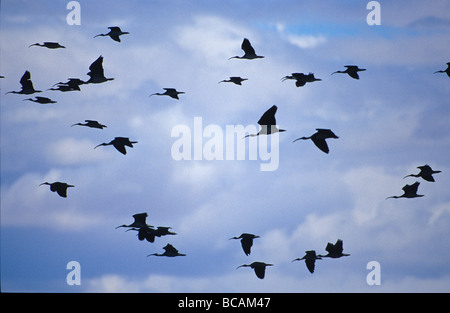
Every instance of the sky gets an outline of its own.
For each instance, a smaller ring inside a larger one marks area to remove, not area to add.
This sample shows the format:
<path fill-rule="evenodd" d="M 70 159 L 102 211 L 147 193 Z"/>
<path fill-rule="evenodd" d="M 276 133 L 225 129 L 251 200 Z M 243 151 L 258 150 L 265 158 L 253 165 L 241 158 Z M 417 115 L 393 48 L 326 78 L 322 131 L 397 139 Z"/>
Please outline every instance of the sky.
<path fill-rule="evenodd" d="M 152 293 L 255 292 L 450 292 L 450 105 L 450 77 L 434 71 L 444 70 L 449 62 L 450 0 L 380 1 L 380 25 L 367 24 L 367 1 L 118 1 L 79 1 L 79 25 L 70 25 L 66 17 L 74 12 L 66 1 L 1 1 L 0 101 L 1 124 L 1 290 L 9 292 L 144 292 Z M 251 149 L 263 152 L 265 136 L 254 137 L 226 136 L 227 126 L 259 127 L 256 122 L 272 105 L 277 105 L 277 125 L 287 131 L 273 135 L 272 170 L 262 170 L 262 164 L 268 163 L 267 153 L 251 158 Z M 135 233 L 116 226 L 133 222 L 132 214 L 147 212 L 149 225 L 170 226 L 177 235 L 156 238 L 155 242 L 139 241 Z M 102 54 L 105 76 L 115 79 L 101 84 L 81 85 L 81 91 L 62 92 L 49 90 L 54 84 L 75 77 L 87 81 L 89 66 Z M 303 262 L 290 262 L 311 250 L 324 255 L 327 243 L 343 239 L 345 258 L 317 260 L 314 274 L 310 273 Z M 297 138 L 314 134 L 316 128 L 329 128 L 340 138 L 327 140 L 331 152 L 324 154 L 310 140 L 292 142 Z M 138 142 L 123 156 L 111 146 L 94 147 L 115 137 L 127 137 Z M 28 69 L 35 88 L 43 92 L 33 95 L 5 94 L 20 89 L 19 79 Z M 321 80 L 296 88 L 294 81 L 280 79 L 295 72 L 312 73 Z M 250 256 L 245 256 L 238 241 L 228 239 L 243 233 L 257 234 Z M 262 59 L 242 60 L 228 57 L 244 54 L 239 45 L 247 37 Z M 419 181 L 419 199 L 385 199 L 402 193 L 402 186 Z M 427 164 L 439 171 L 433 182 L 405 175 L 419 173 L 418 166 Z M 58 181 L 73 184 L 64 199 L 40 183 Z M 256 261 L 271 263 L 263 280 L 257 278 L 250 268 L 235 268 Z M 357 81 L 344 74 L 330 75 L 352 63 L 366 69 Z M 109 26 L 118 26 L 129 34 L 121 36 L 121 43 L 95 35 L 107 32 Z M 168 242 L 187 256 L 171 258 L 146 255 L 161 252 Z M 71 260 L 79 263 L 80 285 L 67 284 Z M 170 86 L 184 92 L 178 100 L 161 96 L 148 96 Z M 179 143 L 191 144 L 191 157 L 180 160 L 173 153 Z M 373 260 L 379 263 L 380 285 L 368 284 Z M 72 125 L 90 118 L 108 126 L 104 130 Z M 23 100 L 39 95 L 56 100 L 56 104 L 40 104 Z M 67 48 L 52 50 L 30 44 L 56 41 Z M 219 82 L 232 76 L 248 78 L 241 86 Z M 244 158 L 226 149 L 240 146 L 245 142 Z"/>

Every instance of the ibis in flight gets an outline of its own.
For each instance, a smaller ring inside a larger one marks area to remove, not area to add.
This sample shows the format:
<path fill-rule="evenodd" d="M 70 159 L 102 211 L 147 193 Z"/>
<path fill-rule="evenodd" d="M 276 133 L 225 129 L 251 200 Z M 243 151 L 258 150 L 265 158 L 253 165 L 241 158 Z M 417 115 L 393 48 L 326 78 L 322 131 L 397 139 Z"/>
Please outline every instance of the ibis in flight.
<path fill-rule="evenodd" d="M 24 101 L 28 100 L 29 101 L 35 102 L 41 104 L 46 104 L 57 103 L 57 101 L 55 101 L 49 98 L 45 97 L 36 96 L 35 99 L 30 98 L 22 100 Z"/>
<path fill-rule="evenodd" d="M 132 216 L 134 219 L 133 223 L 128 225 L 125 224 L 117 226 L 116 229 L 122 227 L 135 228 L 150 227 L 154 227 L 146 223 L 146 219 L 148 215 L 147 213 L 137 213 Z"/>
<path fill-rule="evenodd" d="M 306 266 L 310 273 L 313 273 L 315 268 L 315 262 L 317 259 L 321 259 L 321 257 L 316 255 L 316 254 L 315 250 L 308 250 L 310 251 L 305 251 L 306 255 L 301 258 L 297 258 L 292 261 L 292 262 L 296 261 L 305 260 Z"/>
<path fill-rule="evenodd" d="M 138 239 L 141 241 L 145 239 L 149 242 L 153 243 L 155 241 L 155 237 L 160 237 L 168 235 L 174 235 L 178 234 L 170 231 L 171 227 L 158 226 L 157 229 L 155 229 L 149 226 L 142 227 L 138 228 L 137 227 L 133 227 L 127 230 L 127 231 L 132 230 L 138 231 Z"/>
<path fill-rule="evenodd" d="M 261 279 L 264 279 L 265 275 L 265 271 L 267 266 L 273 266 L 273 264 L 270 264 L 262 262 L 254 262 L 250 264 L 244 264 L 237 267 L 236 269 L 242 267 L 250 267 L 255 270 L 254 271 L 257 277 Z"/>
<path fill-rule="evenodd" d="M 43 42 L 43 44 L 36 43 L 29 46 L 29 47 L 36 46 L 45 47 L 49 49 L 56 49 L 61 48 L 65 48 L 67 47 L 63 46 L 56 42 Z"/>
<path fill-rule="evenodd" d="M 331 138 L 336 138 L 334 139 L 340 138 L 334 134 L 330 129 L 321 129 L 320 128 L 316 129 L 317 132 L 312 135 L 308 137 L 301 137 L 294 140 L 293 142 L 295 142 L 299 140 L 304 140 L 311 139 L 316 146 L 322 151 L 328 154 L 329 152 L 329 148 L 326 139 Z"/>
<path fill-rule="evenodd" d="M 274 105 L 266 111 L 261 117 L 258 121 L 258 123 L 261 127 L 261 130 L 256 134 L 249 134 L 244 137 L 244 138 L 248 137 L 252 137 L 262 135 L 270 135 L 274 133 L 287 131 L 283 129 L 279 129 L 276 125 L 276 121 L 275 116 L 277 109 L 277 107 L 278 106 Z"/>
<path fill-rule="evenodd" d="M 228 58 L 230 59 L 234 58 L 241 59 L 246 59 L 250 60 L 260 58 L 264 58 L 264 56 L 261 56 L 257 55 L 249 40 L 246 38 L 245 37 L 241 45 L 241 49 L 244 51 L 244 55 L 242 56 L 235 56 Z"/>
<path fill-rule="evenodd" d="M 19 91 L 12 91 L 6 93 L 9 94 L 7 93 L 19 94 L 24 94 L 28 95 L 40 92 L 43 92 L 39 90 L 35 90 L 33 84 L 31 80 L 31 75 L 29 71 L 27 70 L 22 76 L 20 80 L 20 85 L 21 83 L 22 89 Z"/>
<path fill-rule="evenodd" d="M 434 74 L 437 73 L 445 73 L 449 76 L 447 77 L 450 77 L 450 62 L 445 63 L 447 64 L 447 68 L 445 70 L 441 70 L 434 72 Z"/>
<path fill-rule="evenodd" d="M 333 244 L 329 242 L 326 247 L 325 250 L 329 253 L 326 255 L 318 255 L 318 257 L 341 258 L 339 257 L 346 256 L 350 256 L 350 254 L 344 254 L 343 251 L 343 241 L 340 239 L 338 239 L 335 244 Z"/>
<path fill-rule="evenodd" d="M 346 70 L 344 71 L 337 71 L 332 73 L 332 75 L 336 73 L 343 73 L 347 74 L 351 77 L 355 79 L 359 79 L 359 75 L 358 72 L 362 71 L 366 71 L 366 69 L 360 69 L 358 66 L 354 65 L 346 65 Z"/>
<path fill-rule="evenodd" d="M 103 56 L 100 55 L 90 66 L 89 69 L 91 71 L 86 74 L 91 77 L 90 78 L 89 80 L 84 83 L 88 84 L 97 84 L 106 82 L 112 80 L 114 80 L 114 78 L 106 78 L 104 74 L 103 61 Z"/>
<path fill-rule="evenodd" d="M 161 254 L 155 253 L 147 255 L 147 257 L 152 255 L 157 256 L 175 257 L 178 256 L 186 256 L 186 254 L 179 253 L 177 249 L 172 245 L 169 243 L 163 248 L 165 251 L 165 252 Z"/>
<path fill-rule="evenodd" d="M 420 177 L 427 181 L 432 182 L 436 181 L 432 175 L 438 173 L 442 172 L 438 170 L 437 171 L 433 170 L 429 165 L 425 165 L 423 166 L 419 166 L 416 168 L 420 169 L 420 172 L 417 174 L 411 174 L 404 177 L 404 178 L 409 177 Z"/>
<path fill-rule="evenodd" d="M 57 192 L 58 195 L 64 198 L 68 197 L 67 196 L 67 189 L 70 187 L 74 187 L 76 186 L 72 185 L 62 182 L 54 182 L 52 183 L 46 182 L 42 183 L 38 186 L 45 185 L 49 185 L 52 192 Z"/>
<path fill-rule="evenodd" d="M 154 93 L 149 96 L 149 97 L 155 95 L 164 96 L 168 96 L 175 99 L 179 100 L 178 94 L 185 94 L 185 92 L 182 92 L 178 91 L 174 88 L 162 88 L 166 91 L 163 93 Z"/>
<path fill-rule="evenodd" d="M 121 42 L 120 36 L 125 34 L 129 34 L 129 32 L 124 32 L 119 28 L 121 27 L 114 26 L 112 27 L 108 27 L 108 28 L 110 31 L 108 33 L 104 34 L 99 34 L 95 36 L 94 37 L 94 38 L 100 36 L 108 36 L 115 41 L 120 42 Z"/>
<path fill-rule="evenodd" d="M 85 120 L 85 123 L 77 123 L 70 126 L 74 126 L 78 125 L 82 126 L 86 126 L 92 128 L 102 129 L 108 126 L 102 124 L 95 120 Z"/>
<path fill-rule="evenodd" d="M 289 76 L 286 76 L 282 78 L 282 81 L 284 81 L 288 79 L 296 80 L 296 81 L 295 85 L 298 87 L 304 86 L 307 82 L 308 83 L 316 81 L 321 81 L 321 79 L 315 77 L 313 73 L 306 74 L 302 73 L 293 73 Z"/>
<path fill-rule="evenodd" d="M 81 91 L 81 90 L 79 86 L 83 84 L 85 84 L 87 83 L 78 78 L 69 78 L 67 82 L 65 83 L 61 82 L 54 84 L 52 88 L 49 89 L 50 90 L 58 90 L 63 92 L 70 91 Z M 57 86 L 57 88 L 53 88 L 55 86 Z"/>
<path fill-rule="evenodd" d="M 398 196 L 391 196 L 386 198 L 386 199 L 393 198 L 397 199 L 400 198 L 411 198 L 422 197 L 425 195 L 419 195 L 417 194 L 418 188 L 420 184 L 419 182 L 415 182 L 414 184 L 410 185 L 405 185 L 402 189 L 404 193 L 402 195 Z"/>
<path fill-rule="evenodd" d="M 248 80 L 247 78 L 242 78 L 238 76 L 232 76 L 231 78 L 230 76 L 228 80 L 223 80 L 218 82 L 220 83 L 225 82 L 229 82 L 233 83 L 237 85 L 242 85 L 242 82 Z"/>
<path fill-rule="evenodd" d="M 253 239 L 258 238 L 259 238 L 259 236 L 252 234 L 247 233 L 243 233 L 238 237 L 233 237 L 229 239 L 240 239 L 241 245 L 244 252 L 247 256 L 251 253 L 251 248 L 253 244 Z"/>
<path fill-rule="evenodd" d="M 105 146 L 112 145 L 121 153 L 125 155 L 127 154 L 127 152 L 125 146 L 131 147 L 132 149 L 133 145 L 134 144 L 139 142 L 135 141 L 130 141 L 130 139 L 126 137 L 115 137 L 113 140 L 108 143 L 102 143 L 94 147 L 94 149 L 100 146 Z"/>

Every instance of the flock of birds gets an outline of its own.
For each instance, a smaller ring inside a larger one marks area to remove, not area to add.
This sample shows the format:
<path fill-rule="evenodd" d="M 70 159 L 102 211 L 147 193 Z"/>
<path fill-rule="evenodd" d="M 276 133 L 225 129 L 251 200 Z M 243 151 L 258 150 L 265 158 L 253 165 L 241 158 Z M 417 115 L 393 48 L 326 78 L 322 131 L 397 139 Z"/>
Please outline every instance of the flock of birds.
<path fill-rule="evenodd" d="M 99 56 L 89 67 L 88 80 L 84 81 L 78 78 L 69 78 L 67 82 L 59 82 L 53 85 L 49 90 L 64 92 L 81 91 L 80 86 L 87 84 L 98 84 L 107 82 L 115 79 L 105 77 L 103 66 L 103 57 Z M 137 236 L 140 241 L 146 240 L 152 244 L 156 238 L 177 234 L 170 231 L 171 227 L 148 225 L 146 221 L 147 213 L 133 214 L 134 222 L 128 225 L 124 224 L 117 227 L 123 227 L 137 232 Z M 338 258 L 350 255 L 343 253 L 343 241 L 339 238 L 334 244 L 328 243 L 325 248 L 327 254 L 323 255 L 317 254 L 315 250 L 308 250 L 303 257 L 295 259 L 291 262 L 304 260 L 307 268 L 310 273 L 314 272 L 316 260 L 324 258 Z M 262 135 L 269 135 L 286 130 L 277 128 L 275 116 L 278 107 L 274 105 L 261 116 L 258 122 L 262 129 L 256 134 L 250 134 L 244 137 L 250 137 Z M 301 140 L 311 140 L 315 146 L 325 153 L 329 154 L 329 148 L 326 140 L 339 138 L 332 130 L 319 128 L 313 135 L 296 138 L 293 142 Z M 138 142 L 125 137 L 116 137 L 109 142 L 99 144 L 93 148 L 111 145 L 121 153 L 125 155 L 127 152 L 126 147 L 131 148 Z M 29 70 L 25 72 L 20 80 L 21 90 L 7 92 L 13 94 L 30 95 L 43 92 L 34 88 Z M 301 87 L 306 84 L 322 80 L 315 77 L 313 73 L 306 74 L 302 73 L 293 73 L 282 78 L 281 81 L 294 80 L 297 87 Z M 240 47 L 245 53 L 241 56 L 234 56 L 228 59 L 245 59 L 249 60 L 265 58 L 263 56 L 257 55 L 249 40 L 245 38 Z M 239 236 L 229 239 L 240 240 L 242 248 L 246 256 L 250 255 L 254 239 L 261 237 L 248 233 L 243 233 Z M 56 192 L 60 196 L 66 198 L 68 188 L 76 186 L 63 182 L 45 182 L 40 185 L 49 185 L 52 192 Z M 418 174 L 411 174 L 404 177 L 420 177 L 429 182 L 434 182 L 433 174 L 440 173 L 427 165 L 417 167 L 421 170 Z M 254 262 L 241 265 L 236 268 L 247 267 L 252 268 L 258 278 L 264 279 L 266 267 L 274 265 L 263 262 Z M 424 196 L 417 193 L 419 182 L 410 185 L 406 185 L 402 188 L 404 192 L 401 196 L 392 196 L 387 198 L 412 198 Z M 147 256 L 159 256 L 172 257 L 185 256 L 186 254 L 179 252 L 172 244 L 168 243 L 163 247 L 164 253 L 152 253 Z M 360 79 L 358 72 L 367 71 L 355 65 L 347 65 L 345 70 L 333 72 L 332 74 L 340 73 L 345 74 L 354 79 Z M 96 35 L 95 37 L 106 36 L 117 42 L 121 42 L 120 36 L 127 34 L 118 27 L 108 27 L 109 33 Z M 164 93 L 154 93 L 149 96 L 168 96 L 178 100 L 180 94 L 186 93 L 173 88 L 164 88 Z M 108 127 L 95 120 L 85 120 L 84 122 L 76 123 L 70 126 L 82 126 L 99 129 Z M 56 42 L 34 43 L 28 47 L 36 46 L 51 49 L 64 49 L 65 47 Z M 36 96 L 35 99 L 31 98 L 23 99 L 42 104 L 49 104 L 57 102 L 45 97 Z M 225 80 L 219 81 L 219 83 L 228 82 L 240 85 L 248 79 L 237 76 L 233 76 Z M 435 73 L 446 73 L 450 78 L 450 62 L 445 70 L 436 71 Z"/>

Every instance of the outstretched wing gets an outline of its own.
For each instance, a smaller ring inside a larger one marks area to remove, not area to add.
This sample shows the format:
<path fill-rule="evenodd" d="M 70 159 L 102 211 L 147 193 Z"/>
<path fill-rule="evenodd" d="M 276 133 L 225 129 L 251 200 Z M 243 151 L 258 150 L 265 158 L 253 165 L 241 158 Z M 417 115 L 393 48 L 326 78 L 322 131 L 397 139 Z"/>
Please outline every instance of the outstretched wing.
<path fill-rule="evenodd" d="M 258 124 L 262 126 L 265 125 L 267 126 L 272 125 L 276 125 L 276 121 L 275 116 L 277 110 L 277 106 L 275 105 L 274 105 L 264 113 L 261 117 L 258 122 Z"/>
<path fill-rule="evenodd" d="M 251 45 L 249 40 L 246 38 L 245 37 L 241 45 L 241 49 L 246 53 L 244 54 L 255 54 L 255 50 L 254 49 Z"/>

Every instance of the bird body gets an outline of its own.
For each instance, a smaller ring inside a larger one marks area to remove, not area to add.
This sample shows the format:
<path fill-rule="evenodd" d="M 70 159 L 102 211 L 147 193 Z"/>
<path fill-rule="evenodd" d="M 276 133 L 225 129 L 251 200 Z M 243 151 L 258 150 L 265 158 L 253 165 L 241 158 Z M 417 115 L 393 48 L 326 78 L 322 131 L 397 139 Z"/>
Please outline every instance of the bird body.
<path fill-rule="evenodd" d="M 22 100 L 24 101 L 26 100 L 34 102 L 41 104 L 44 104 L 57 103 L 57 102 L 51 99 L 46 97 L 42 97 L 36 96 L 35 99 L 30 98 Z"/>
<path fill-rule="evenodd" d="M 52 192 L 57 192 L 58 195 L 64 198 L 68 197 L 67 196 L 67 188 L 71 187 L 75 187 L 74 185 L 70 185 L 66 183 L 62 182 L 53 182 L 55 183 L 44 182 L 39 185 L 49 185 Z"/>
<path fill-rule="evenodd" d="M 404 177 L 404 178 L 409 177 L 420 177 L 427 181 L 432 182 L 436 181 L 432 175 L 437 173 L 441 173 L 442 172 L 438 170 L 438 171 L 433 170 L 429 165 L 425 165 L 416 167 L 420 169 L 420 172 L 417 174 L 411 174 Z"/>
<path fill-rule="evenodd" d="M 315 262 L 317 259 L 321 259 L 321 257 L 316 255 L 316 254 L 315 250 L 308 250 L 310 251 L 305 251 L 306 255 L 301 258 L 297 258 L 292 261 L 292 262 L 294 261 L 305 260 L 306 265 L 311 274 L 312 272 L 313 274 L 315 267 Z"/>
<path fill-rule="evenodd" d="M 340 239 L 338 239 L 335 244 L 329 243 L 327 245 L 325 249 L 328 253 L 327 255 L 318 255 L 318 257 L 322 257 L 339 258 L 343 256 L 350 256 L 350 254 L 344 254 L 343 251 L 343 241 Z"/>
<path fill-rule="evenodd" d="M 267 266 L 273 266 L 273 264 L 269 264 L 262 262 L 254 262 L 250 264 L 244 264 L 237 267 L 236 269 L 242 267 L 250 267 L 255 270 L 254 271 L 257 277 L 261 279 L 264 279 L 265 275 L 265 271 Z"/>
<path fill-rule="evenodd" d="M 346 70 L 344 71 L 337 71 L 332 73 L 332 74 L 339 73 L 343 73 L 347 74 L 351 77 L 355 79 L 359 79 L 359 75 L 358 72 L 362 71 L 366 71 L 366 69 L 360 69 L 358 66 L 354 65 L 346 65 Z"/>
<path fill-rule="evenodd" d="M 108 143 L 102 143 L 93 148 L 95 149 L 100 146 L 105 146 L 112 145 L 120 152 L 125 155 L 127 154 L 127 152 L 125 146 L 131 147 L 132 149 L 133 145 L 134 144 L 139 142 L 135 141 L 130 141 L 130 139 L 126 137 L 115 137 L 113 140 Z"/>
<path fill-rule="evenodd" d="M 258 123 L 261 127 L 261 130 L 256 134 L 249 134 L 244 137 L 244 138 L 248 137 L 252 137 L 262 135 L 270 135 L 274 133 L 287 131 L 283 129 L 279 129 L 276 125 L 276 121 L 275 116 L 277 109 L 277 107 L 278 106 L 274 105 L 266 111 L 261 117 L 258 121 Z"/>
<path fill-rule="evenodd" d="M 233 237 L 229 239 L 240 239 L 241 245 L 244 252 L 247 256 L 251 253 L 251 248 L 253 244 L 253 239 L 258 238 L 259 238 L 259 236 L 252 234 L 247 233 L 243 233 L 238 237 Z"/>
<path fill-rule="evenodd" d="M 441 70 L 434 72 L 434 74 L 439 73 L 446 73 L 449 78 L 450 76 L 450 62 L 445 63 L 447 64 L 447 68 L 445 70 Z"/>
<path fill-rule="evenodd" d="M 91 128 L 95 128 L 102 129 L 108 126 L 102 124 L 97 121 L 93 120 L 85 120 L 85 123 L 77 123 L 70 126 L 73 126 L 78 125 L 82 126 L 86 126 Z"/>
<path fill-rule="evenodd" d="M 12 91 L 6 93 L 9 94 L 7 93 L 19 94 L 24 94 L 28 95 L 40 92 L 43 92 L 39 90 L 35 90 L 33 84 L 31 80 L 31 73 L 27 70 L 22 76 L 20 80 L 20 85 L 21 83 L 22 89 L 19 91 Z"/>
<path fill-rule="evenodd" d="M 334 134 L 330 129 L 323 129 L 317 128 L 316 130 L 317 132 L 312 135 L 308 137 L 301 137 L 294 140 L 293 142 L 295 142 L 299 140 L 304 140 L 311 139 L 316 146 L 322 151 L 328 154 L 329 152 L 329 148 L 326 139 L 331 138 L 333 138 L 338 139 L 339 137 Z"/>
<path fill-rule="evenodd" d="M 108 36 L 115 41 L 120 42 L 121 42 L 120 36 L 125 34 L 129 34 L 129 32 L 124 32 L 119 28 L 121 27 L 114 26 L 112 27 L 108 27 L 108 28 L 110 31 L 108 33 L 104 34 L 99 34 L 95 36 L 94 37 L 94 38 L 100 36 Z"/>
<path fill-rule="evenodd" d="M 97 84 L 106 82 L 112 80 L 114 80 L 114 78 L 106 78 L 104 74 L 103 61 L 103 56 L 100 55 L 90 66 L 89 69 L 91 71 L 86 74 L 91 77 L 90 78 L 89 80 L 84 83 L 88 84 Z"/>
<path fill-rule="evenodd" d="M 397 199 L 400 198 L 411 198 L 422 197 L 425 195 L 418 195 L 417 192 L 418 188 L 420 184 L 419 182 L 415 182 L 414 184 L 410 185 L 405 185 L 402 189 L 404 193 L 402 195 L 398 196 L 391 196 L 386 198 L 386 199 L 393 198 Z"/>
<path fill-rule="evenodd" d="M 155 253 L 147 255 L 148 256 L 153 256 L 151 255 L 158 256 L 174 257 L 179 256 L 186 256 L 186 254 L 179 253 L 177 249 L 172 245 L 171 244 L 167 244 L 163 249 L 166 251 L 162 254 Z"/>
<path fill-rule="evenodd" d="M 246 59 L 250 60 L 260 58 L 264 58 L 264 56 L 261 56 L 257 55 L 249 40 L 246 38 L 245 37 L 241 45 L 241 49 L 244 51 L 244 55 L 242 56 L 235 56 L 228 58 L 230 59 L 234 58 L 241 59 Z"/>
<path fill-rule="evenodd" d="M 36 46 L 45 47 L 49 49 L 56 49 L 61 48 L 65 48 L 67 47 L 63 46 L 56 42 L 43 42 L 43 44 L 36 43 L 29 46 L 29 47 Z"/>
<path fill-rule="evenodd" d="M 154 227 L 146 223 L 146 219 L 148 215 L 147 213 L 138 213 L 133 215 L 134 221 L 132 224 L 127 225 L 125 224 L 117 226 L 116 229 L 121 227 L 136 228 L 138 229 L 144 227 Z"/>
<path fill-rule="evenodd" d="M 315 77 L 313 73 L 306 74 L 302 73 L 293 73 L 289 76 L 286 76 L 282 78 L 282 81 L 286 81 L 284 80 L 291 79 L 296 80 L 296 86 L 299 87 L 303 86 L 307 83 L 317 81 L 321 81 L 321 79 Z"/>
<path fill-rule="evenodd" d="M 218 82 L 220 83 L 225 82 L 229 82 L 233 83 L 237 85 L 242 85 L 242 82 L 248 80 L 247 78 L 243 78 L 236 76 L 232 76 L 231 78 L 230 76 L 228 80 L 223 80 Z"/>
<path fill-rule="evenodd" d="M 186 92 L 180 92 L 178 91 L 174 88 L 162 88 L 166 91 L 163 93 L 154 93 L 149 96 L 149 97 L 155 95 L 164 96 L 168 96 L 175 99 L 179 100 L 178 94 L 183 94 Z"/>

